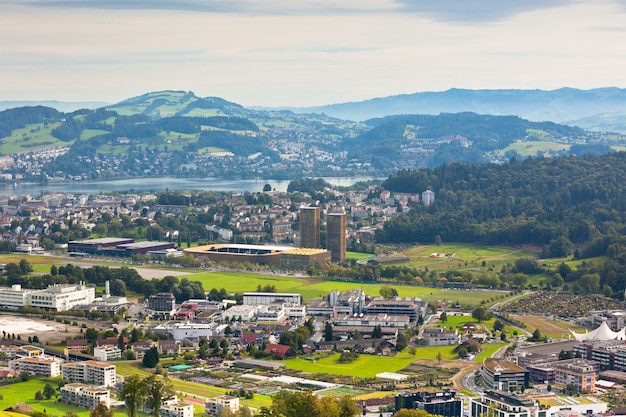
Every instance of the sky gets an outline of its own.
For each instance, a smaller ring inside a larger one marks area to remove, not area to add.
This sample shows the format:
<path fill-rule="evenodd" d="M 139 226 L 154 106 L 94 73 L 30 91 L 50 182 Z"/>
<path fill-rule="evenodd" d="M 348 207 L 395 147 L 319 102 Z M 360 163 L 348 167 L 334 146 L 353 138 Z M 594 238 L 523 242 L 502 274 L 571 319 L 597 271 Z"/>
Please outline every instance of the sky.
<path fill-rule="evenodd" d="M 112 103 L 149 92 L 165 90 L 189 90 L 202 97 L 215 96 L 247 106 L 301 107 L 358 101 L 401 94 L 457 88 L 478 89 L 536 89 L 626 87 L 626 0 L 251 0 L 0 0 L 0 100 L 102 101 Z"/>

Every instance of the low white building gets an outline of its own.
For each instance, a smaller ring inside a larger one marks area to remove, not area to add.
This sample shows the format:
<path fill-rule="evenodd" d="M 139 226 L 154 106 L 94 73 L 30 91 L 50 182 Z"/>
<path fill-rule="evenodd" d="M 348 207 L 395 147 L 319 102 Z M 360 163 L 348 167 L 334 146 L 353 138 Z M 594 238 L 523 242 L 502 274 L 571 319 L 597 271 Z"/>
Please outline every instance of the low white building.
<path fill-rule="evenodd" d="M 248 322 L 253 320 L 256 316 L 258 309 L 258 305 L 235 305 L 222 312 L 222 317 L 224 321 L 240 320 L 244 322 Z"/>
<path fill-rule="evenodd" d="M 180 402 L 165 404 L 161 406 L 161 417 L 193 417 L 194 413 L 194 409 L 192 404 Z"/>
<path fill-rule="evenodd" d="M 83 284 L 60 284 L 50 285 L 45 290 L 23 289 L 18 283 L 9 288 L 5 287 L 0 287 L 0 304 L 8 307 L 19 308 L 27 306 L 60 311 L 64 311 L 69 310 L 75 306 L 92 303 L 95 298 L 95 288 L 86 286 Z"/>
<path fill-rule="evenodd" d="M 110 391 L 106 388 L 89 386 L 81 383 L 69 383 L 60 388 L 61 398 L 61 402 L 84 408 L 94 409 L 100 402 L 109 407 L 110 403 Z"/>
<path fill-rule="evenodd" d="M 206 414 L 215 417 L 219 416 L 224 408 L 228 408 L 234 412 L 238 411 L 240 406 L 238 397 L 226 395 L 207 399 L 206 404 Z"/>
<path fill-rule="evenodd" d="M 97 360 L 102 361 L 108 361 L 121 358 L 121 351 L 118 346 L 110 345 L 99 346 L 94 348 L 94 356 Z"/>
<path fill-rule="evenodd" d="M 187 338 L 210 338 L 224 335 L 223 333 L 227 326 L 226 324 L 210 323 L 172 322 L 155 326 L 154 330 L 155 334 L 166 334 L 171 338 L 175 340 L 181 341 Z"/>
<path fill-rule="evenodd" d="M 47 377 L 55 377 L 61 374 L 60 372 L 62 360 L 60 359 L 49 357 L 36 356 L 34 357 L 24 357 L 8 361 L 9 369 L 19 372 L 26 372 L 32 375 Z"/>

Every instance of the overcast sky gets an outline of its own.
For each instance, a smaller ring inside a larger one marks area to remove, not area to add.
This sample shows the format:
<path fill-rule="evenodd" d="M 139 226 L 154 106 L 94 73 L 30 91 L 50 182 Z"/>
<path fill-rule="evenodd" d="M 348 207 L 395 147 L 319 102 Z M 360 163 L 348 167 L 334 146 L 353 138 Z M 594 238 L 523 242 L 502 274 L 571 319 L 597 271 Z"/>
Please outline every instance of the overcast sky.
<path fill-rule="evenodd" d="M 451 88 L 488 89 L 514 88 L 527 89 L 554 89 L 567 86 L 584 89 L 609 86 L 626 87 L 626 0 L 311 0 L 0 0 L 0 100 L 118 101 L 152 91 L 169 90 L 193 91 L 197 96 L 217 96 L 247 106 L 305 106 L 337 103 L 425 91 L 442 91 Z"/>

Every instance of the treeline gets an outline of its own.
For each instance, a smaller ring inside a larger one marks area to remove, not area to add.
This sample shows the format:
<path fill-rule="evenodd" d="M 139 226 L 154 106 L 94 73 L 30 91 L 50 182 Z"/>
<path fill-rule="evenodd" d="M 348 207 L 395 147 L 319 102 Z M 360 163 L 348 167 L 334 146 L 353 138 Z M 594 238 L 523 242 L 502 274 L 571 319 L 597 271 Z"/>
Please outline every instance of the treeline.
<path fill-rule="evenodd" d="M 437 236 L 446 241 L 494 244 L 532 244 L 544 247 L 544 256 L 561 257 L 573 254 L 576 248 L 584 248 L 600 236 L 620 235 L 625 230 L 626 186 L 622 179 L 626 174 L 626 153 L 621 152 L 602 156 L 586 155 L 582 157 L 532 158 L 500 165 L 475 165 L 464 163 L 455 163 L 441 166 L 432 170 L 402 171 L 389 177 L 383 184 L 383 188 L 396 192 L 418 193 L 431 188 L 436 194 L 435 203 L 428 207 L 418 203 L 414 205 L 409 213 L 389 220 L 376 236 L 377 242 L 434 242 Z"/>
<path fill-rule="evenodd" d="M 5 110 L 0 112 L 0 138 L 10 136 L 13 130 L 26 127 L 28 124 L 52 122 L 60 121 L 62 113 L 53 108 L 42 106 L 33 106 L 29 107 L 22 107 Z"/>
<path fill-rule="evenodd" d="M 349 158 L 370 161 L 374 167 L 392 166 L 401 156 L 400 149 L 404 146 L 431 142 L 430 147 L 436 144 L 437 150 L 428 161 L 424 161 L 427 166 L 435 166 L 453 161 L 463 161 L 475 163 L 486 163 L 486 153 L 504 148 L 518 140 L 527 139 L 531 131 L 540 131 L 554 138 L 568 137 L 573 138 L 584 138 L 587 134 L 583 129 L 547 122 L 533 122 L 514 116 L 481 115 L 469 112 L 460 113 L 444 113 L 437 115 L 397 115 L 371 119 L 366 122 L 373 129 L 356 138 L 345 142 L 345 148 L 349 153 Z M 457 140 L 452 139 L 462 136 L 471 142 L 471 146 L 464 146 Z M 412 131 L 410 135 L 406 135 L 408 130 Z"/>

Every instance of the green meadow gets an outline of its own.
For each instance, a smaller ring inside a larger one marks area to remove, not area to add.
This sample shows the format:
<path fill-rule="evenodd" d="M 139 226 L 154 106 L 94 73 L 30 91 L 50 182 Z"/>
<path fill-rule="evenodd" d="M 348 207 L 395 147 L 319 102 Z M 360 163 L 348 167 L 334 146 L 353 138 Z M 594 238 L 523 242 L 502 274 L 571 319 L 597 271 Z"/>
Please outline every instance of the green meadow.
<path fill-rule="evenodd" d="M 34 409 L 39 412 L 45 412 L 50 416 L 60 417 L 71 411 L 75 413 L 79 417 L 89 417 L 89 410 L 65 404 L 58 402 L 54 396 L 47 400 L 34 400 L 36 391 L 43 391 L 45 385 L 49 382 L 56 388 L 60 379 L 32 378 L 25 382 L 20 382 L 8 385 L 0 386 L 0 393 L 3 397 L 0 401 L 0 409 L 4 410 L 15 405 L 17 403 L 25 403 Z M 117 411 L 114 417 L 123 417 L 127 415 L 124 411 Z"/>
<path fill-rule="evenodd" d="M 278 292 L 294 292 L 302 294 L 304 299 L 311 299 L 327 295 L 330 291 L 335 290 L 343 291 L 362 288 L 367 294 L 378 295 L 382 286 L 391 286 L 396 289 L 400 297 L 417 297 L 430 302 L 442 301 L 448 303 L 459 303 L 465 306 L 477 306 L 484 300 L 495 299 L 504 293 L 496 291 L 472 290 L 450 290 L 439 288 L 420 286 L 397 285 L 384 283 L 380 284 L 315 279 L 307 277 L 301 277 L 270 275 L 235 272 L 203 272 L 186 276 L 190 279 L 200 281 L 206 290 L 223 288 L 230 292 L 236 292 L 255 291 L 258 285 L 264 286 L 273 284 Z"/>
<path fill-rule="evenodd" d="M 317 360 L 312 360 L 301 358 L 296 358 L 283 361 L 287 368 L 315 374 L 327 374 L 368 378 L 375 377 L 377 373 L 388 372 L 396 372 L 401 370 L 408 366 L 414 359 L 407 352 L 402 352 L 394 357 L 367 355 L 360 355 L 358 359 L 350 363 L 341 363 L 338 361 L 340 354 L 336 354 Z"/>

